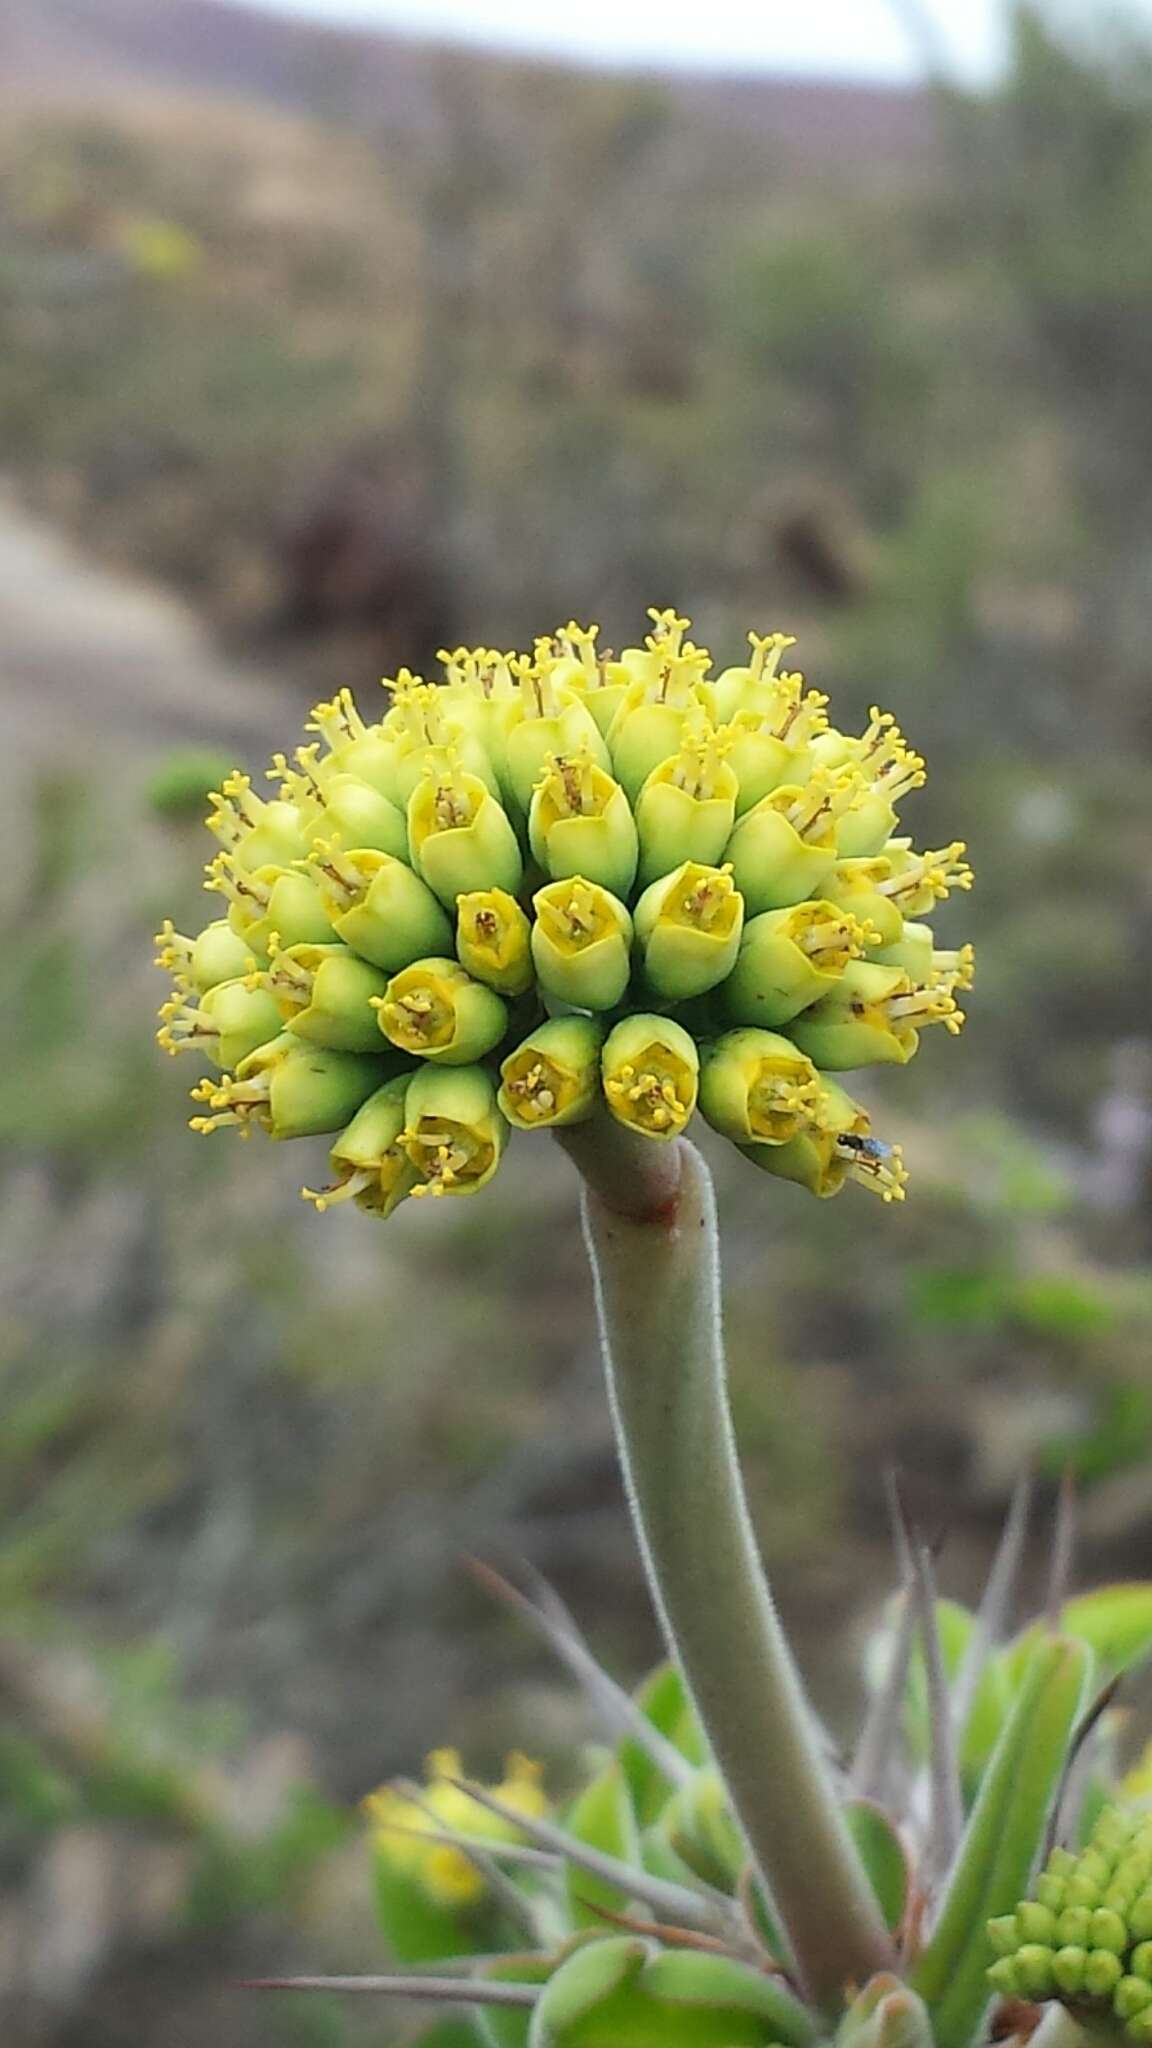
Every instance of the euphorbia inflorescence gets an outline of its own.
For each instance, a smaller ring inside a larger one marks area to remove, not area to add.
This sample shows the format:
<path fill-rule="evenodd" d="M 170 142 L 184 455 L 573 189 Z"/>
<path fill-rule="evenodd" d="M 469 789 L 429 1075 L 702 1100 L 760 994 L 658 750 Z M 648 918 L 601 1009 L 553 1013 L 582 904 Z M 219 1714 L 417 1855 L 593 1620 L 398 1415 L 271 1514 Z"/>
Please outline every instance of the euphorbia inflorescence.
<path fill-rule="evenodd" d="M 159 1039 L 170 1051 L 199 1050 L 218 1071 L 195 1088 L 197 1130 L 260 1128 L 277 1138 L 331 1134 L 331 1185 L 308 1193 L 320 1208 L 348 1199 L 383 1217 L 407 1196 L 472 1194 L 495 1174 L 510 1130 L 561 1128 L 603 1112 L 655 1142 L 677 1138 L 697 1108 L 759 1168 L 829 1197 L 851 1180 L 899 1200 L 906 1178 L 899 1150 L 872 1136 L 868 1114 L 834 1076 L 873 1063 L 906 1064 L 927 1025 L 961 1028 L 957 994 L 972 983 L 972 949 L 937 950 L 926 918 L 951 889 L 971 886 L 962 843 L 918 853 L 899 831 L 897 804 L 924 781 L 924 765 L 886 713 L 853 738 L 829 725 L 825 698 L 781 665 L 786 636 L 750 634 L 751 659 L 718 674 L 674 612 L 654 612 L 646 641 L 615 658 L 597 649 L 597 629 L 568 625 L 525 656 L 459 648 L 442 656 L 446 680 L 433 686 L 401 670 L 382 719 L 367 723 L 346 691 L 312 714 L 314 741 L 273 760 L 265 796 L 240 772 L 224 781 L 207 822 L 219 844 L 206 883 L 227 909 L 194 940 L 165 927 L 159 959 L 175 978 Z"/>

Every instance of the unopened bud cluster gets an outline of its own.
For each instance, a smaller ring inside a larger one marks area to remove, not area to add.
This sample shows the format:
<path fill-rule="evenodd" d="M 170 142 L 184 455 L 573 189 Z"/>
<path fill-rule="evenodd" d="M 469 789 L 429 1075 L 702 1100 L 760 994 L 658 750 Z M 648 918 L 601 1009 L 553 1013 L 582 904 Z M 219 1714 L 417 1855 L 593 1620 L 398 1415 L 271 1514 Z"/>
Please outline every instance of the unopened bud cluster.
<path fill-rule="evenodd" d="M 1152 2044 L 1152 1814 L 1111 1806 L 1102 1814 L 1083 1853 L 1056 1848 L 1032 1888 L 1032 1896 L 1018 1905 L 1016 1912 L 990 1922 L 989 1936 L 998 1958 L 988 1972 L 993 1987 L 1010 1996 L 1033 2000 L 1058 1999 L 1080 2013 L 1111 2017 L 1133 2041 Z"/>
<path fill-rule="evenodd" d="M 710 655 L 685 637 L 688 621 L 660 611 L 644 643 L 614 657 L 597 649 L 597 630 L 569 625 L 525 656 L 475 649 L 444 654 L 445 681 L 430 685 L 402 670 L 381 720 L 366 723 L 347 691 L 312 714 L 313 742 L 273 761 L 265 796 L 241 773 L 225 781 L 207 823 L 220 845 L 206 882 L 227 908 L 193 940 L 165 927 L 159 959 L 176 981 L 159 1036 L 168 1050 L 198 1049 L 216 1071 L 194 1090 L 197 1130 L 262 1128 L 276 1138 L 331 1134 L 332 1185 L 310 1195 L 320 1208 L 347 1198 L 384 1217 L 407 1195 L 475 1193 L 496 1173 L 510 1131 L 567 1126 L 604 1109 L 654 1142 L 677 1137 L 697 1108 L 758 1167 L 828 1197 L 851 1179 L 893 1200 L 904 1193 L 900 1152 L 871 1135 L 868 1116 L 834 1076 L 873 1063 L 906 1064 L 927 1024 L 960 1029 L 956 994 L 971 984 L 971 949 L 938 950 L 926 919 L 941 899 L 972 882 L 961 843 L 921 853 L 898 830 L 898 802 L 924 781 L 924 765 L 885 713 L 853 737 L 828 725 L 826 699 L 780 665 L 789 639 L 751 634 L 751 660 L 713 675 Z"/>

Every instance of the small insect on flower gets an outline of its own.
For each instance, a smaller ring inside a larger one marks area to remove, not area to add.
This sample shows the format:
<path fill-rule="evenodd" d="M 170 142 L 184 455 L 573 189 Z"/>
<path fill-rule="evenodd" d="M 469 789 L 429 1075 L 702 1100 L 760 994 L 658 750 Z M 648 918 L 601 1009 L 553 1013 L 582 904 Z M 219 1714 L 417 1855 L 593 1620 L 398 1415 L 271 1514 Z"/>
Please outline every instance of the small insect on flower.
<path fill-rule="evenodd" d="M 865 1113 L 832 1077 L 868 1063 L 907 1064 L 931 1023 L 957 1032 L 974 971 L 971 946 L 937 942 L 931 921 L 938 906 L 973 882 L 962 841 L 917 852 L 898 815 L 925 780 L 925 765 L 889 713 L 874 708 L 859 734 L 832 725 L 826 696 L 782 661 L 795 642 L 779 630 L 750 632 L 748 657 L 718 670 L 675 610 L 652 610 L 647 633 L 617 656 L 600 648 L 599 628 L 570 621 L 523 652 L 446 648 L 438 682 L 399 670 L 373 718 L 345 690 L 313 711 L 305 744 L 274 756 L 264 791 L 241 769 L 220 779 L 207 822 L 217 846 L 205 882 L 224 908 L 197 936 L 164 925 L 157 959 L 174 980 L 159 1036 L 166 1050 L 200 1052 L 214 1073 L 195 1089 L 197 1130 L 328 1137 L 328 1180 L 308 1195 L 314 1204 L 387 1217 L 409 1196 L 477 1193 L 498 1171 L 509 1136 L 605 1118 L 656 1144 L 676 1139 L 696 1109 L 761 1170 L 827 1198 L 851 1182 L 898 1201 L 906 1178 L 898 1149 L 873 1136 Z"/>

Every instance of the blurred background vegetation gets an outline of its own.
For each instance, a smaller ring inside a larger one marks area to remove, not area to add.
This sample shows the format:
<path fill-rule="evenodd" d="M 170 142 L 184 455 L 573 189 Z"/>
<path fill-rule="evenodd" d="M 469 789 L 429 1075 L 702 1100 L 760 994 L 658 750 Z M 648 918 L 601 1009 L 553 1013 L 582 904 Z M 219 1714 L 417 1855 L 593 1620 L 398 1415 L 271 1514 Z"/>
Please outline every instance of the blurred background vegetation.
<path fill-rule="evenodd" d="M 656 1650 L 608 1443 L 570 1175 L 544 1144 L 522 1147 L 483 1203 L 318 1222 L 298 1204 L 294 1162 L 185 1133 L 186 1072 L 154 1053 L 148 939 L 162 914 L 198 919 L 201 797 L 223 753 L 258 764 L 338 682 L 372 696 L 379 673 L 459 640 L 512 645 L 573 614 L 632 639 L 647 604 L 677 603 L 728 659 L 749 625 L 786 627 L 846 723 L 890 705 L 934 770 L 908 817 L 919 841 L 968 837 L 980 887 L 952 918 L 982 956 L 968 1032 L 946 1061 L 930 1046 L 893 1095 L 916 1183 L 901 1213 L 723 1178 L 735 1399 L 760 1527 L 822 1704 L 843 1725 L 861 1624 L 889 1584 L 881 1470 L 898 1463 L 925 1525 L 946 1532 L 944 1583 L 968 1591 L 1021 1464 L 1081 1477 L 1085 1574 L 1147 1571 L 1152 1536 L 1152 694 L 1152 40 L 1121 26 L 1078 43 L 1028 6 L 1015 13 L 1009 71 L 990 93 L 614 77 L 297 28 L 199 0 L 49 0 L 0 15 L 7 81 L 0 147 L 0 691 L 4 704 L 0 1142 L 0 2011 L 9 2048 L 399 2041 L 377 2016 L 247 2001 L 233 1980 L 272 1966 L 372 1969 L 378 1959 L 355 1802 L 446 1737 L 486 1769 L 515 1742 L 551 1756 L 587 1732 L 563 1682 L 469 1579 L 462 1556 L 530 1560 L 554 1580 L 624 1676 L 637 1677 Z"/>

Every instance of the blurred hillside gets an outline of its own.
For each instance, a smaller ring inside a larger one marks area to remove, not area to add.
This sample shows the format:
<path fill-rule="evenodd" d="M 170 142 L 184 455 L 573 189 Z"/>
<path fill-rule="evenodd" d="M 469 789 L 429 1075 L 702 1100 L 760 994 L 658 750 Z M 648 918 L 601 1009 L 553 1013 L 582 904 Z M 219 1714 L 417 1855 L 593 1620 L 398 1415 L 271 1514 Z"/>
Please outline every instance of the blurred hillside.
<path fill-rule="evenodd" d="M 654 1648 L 609 1454 L 570 1179 L 546 1146 L 520 1148 L 486 1200 L 373 1224 L 304 1214 L 291 1161 L 186 1135 L 187 1083 L 153 1053 L 148 936 L 163 913 L 197 918 L 204 764 L 172 750 L 223 748 L 257 766 L 337 682 L 372 696 L 379 673 L 464 638 L 511 644 L 574 614 L 631 639 L 649 603 L 677 602 L 726 656 L 749 625 L 788 627 L 812 680 L 861 723 L 875 698 L 894 709 L 934 771 L 907 817 L 920 841 L 970 838 L 980 887 L 952 919 L 982 950 L 969 1030 L 947 1062 L 926 1051 L 892 1093 L 915 1181 L 904 1213 L 762 1195 L 725 1168 L 732 1350 L 740 1424 L 763 1534 L 832 1718 L 843 1716 L 856 1618 L 888 1585 L 880 1468 L 900 1460 L 956 1592 L 971 1586 L 1020 1462 L 1035 1460 L 1048 1498 L 1068 1462 L 1084 1487 L 1084 1571 L 1145 1569 L 1152 1530 L 1152 1051 L 1147 998 L 1152 915 L 1152 427 L 1152 52 L 1133 38 L 1077 52 L 1022 12 L 1009 77 L 989 99 L 601 76 L 304 30 L 212 0 L 0 0 L 0 429 L 9 495 L 0 505 L 0 788 L 11 833 L 0 889 L 8 1000 L 0 1014 L 0 1269 L 15 1304 L 0 1355 L 0 2007 L 13 2048 L 266 2043 L 269 2024 L 227 1982 L 267 1963 L 373 1965 L 349 1810 L 373 1780 L 452 1732 L 486 1765 L 507 1741 L 558 1749 L 579 1724 L 562 1684 L 460 1571 L 460 1554 L 526 1555 L 552 1576 L 622 1672 L 637 1673 Z M 276 2042 L 335 2048 L 340 2019 L 278 2011 Z"/>

